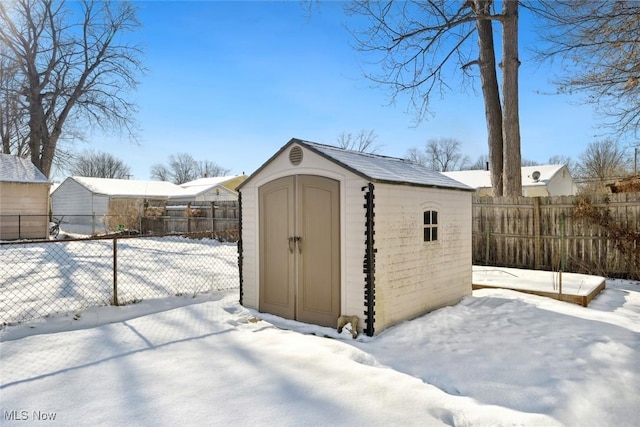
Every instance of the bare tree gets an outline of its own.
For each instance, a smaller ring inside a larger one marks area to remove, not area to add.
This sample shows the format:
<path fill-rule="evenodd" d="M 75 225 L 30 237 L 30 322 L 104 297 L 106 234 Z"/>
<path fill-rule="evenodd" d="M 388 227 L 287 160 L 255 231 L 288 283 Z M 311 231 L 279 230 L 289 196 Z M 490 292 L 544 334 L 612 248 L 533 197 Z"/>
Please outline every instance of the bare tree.
<path fill-rule="evenodd" d="M 169 156 L 168 165 L 158 164 L 153 165 L 151 169 L 151 175 L 152 179 L 166 181 L 170 181 L 179 185 L 203 177 L 223 176 L 229 173 L 229 170 L 222 167 L 211 161 L 197 161 L 190 155 L 183 152 L 178 154 Z"/>
<path fill-rule="evenodd" d="M 520 65 L 518 53 L 518 16 L 519 0 L 503 0 L 501 21 L 503 25 L 502 40 L 502 73 L 503 119 L 502 124 L 503 140 L 503 192 L 505 196 L 522 196 L 521 166 L 522 162 L 519 119 L 519 96 L 518 69 Z"/>
<path fill-rule="evenodd" d="M 540 163 L 534 160 L 522 158 L 521 161 L 521 166 L 539 166 L 540 164 Z"/>
<path fill-rule="evenodd" d="M 461 170 L 467 167 L 470 162 L 469 157 L 462 153 L 461 142 L 455 139 L 449 138 L 438 138 L 427 141 L 425 151 L 428 161 L 427 165 L 434 171 L 444 172 L 449 171 Z"/>
<path fill-rule="evenodd" d="M 485 109 L 485 118 L 487 127 L 490 170 L 491 181 L 494 196 L 502 196 L 504 192 L 504 179 L 505 175 L 504 164 L 504 151 L 503 114 L 498 84 L 493 29 L 491 20 L 485 18 L 491 15 L 492 0 L 473 0 L 472 5 L 476 15 L 476 25 L 478 33 L 478 46 L 479 46 L 477 63 L 479 68 Z"/>
<path fill-rule="evenodd" d="M 29 151 L 33 162 L 45 175 L 49 176 L 61 137 L 73 122 L 100 126 L 103 130 L 124 132 L 135 139 L 135 128 L 132 118 L 136 108 L 127 98 L 137 84 L 136 77 L 143 69 L 139 60 L 141 49 L 126 42 L 125 34 L 133 31 L 139 26 L 133 6 L 127 2 L 98 2 L 87 0 L 75 4 L 73 14 L 63 1 L 47 0 L 16 0 L 7 3 L 0 1 L 0 44 L 5 46 L 10 54 L 4 57 L 13 60 L 18 69 L 18 79 L 21 83 L 20 97 L 27 110 Z M 80 17 L 77 22 L 71 20 L 76 16 Z"/>
<path fill-rule="evenodd" d="M 429 164 L 429 160 L 424 150 L 415 147 L 411 147 L 413 148 L 408 149 L 406 154 L 405 159 L 417 164 L 425 166 Z"/>
<path fill-rule="evenodd" d="M 217 164 L 211 161 L 206 160 L 204 161 L 198 161 L 198 172 L 200 176 L 207 177 L 225 176 L 230 173 L 229 169 L 224 168 Z"/>
<path fill-rule="evenodd" d="M 490 166 L 489 157 L 487 154 L 481 154 L 476 160 L 476 161 L 468 165 L 467 170 L 489 170 L 489 164 Z"/>
<path fill-rule="evenodd" d="M 489 161 L 489 157 L 486 153 L 477 158 L 475 162 L 472 163 L 465 166 L 464 170 L 489 170 L 491 164 Z M 523 158 L 521 160 L 521 166 L 535 166 L 540 164 L 539 162 Z"/>
<path fill-rule="evenodd" d="M 28 127 L 25 119 L 26 113 L 24 106 L 20 101 L 20 83 L 17 78 L 18 74 L 18 67 L 15 61 L 12 59 L 11 54 L 5 46 L 0 45 L 0 138 L 2 145 L 2 153 L 7 154 L 23 155 L 28 154 L 28 143 L 26 136 Z"/>
<path fill-rule="evenodd" d="M 337 140 L 338 146 L 343 149 L 369 153 L 375 153 L 380 149 L 380 145 L 375 143 L 378 136 L 373 130 L 360 130 L 355 136 L 351 133 L 342 132 L 338 135 Z"/>
<path fill-rule="evenodd" d="M 150 175 L 152 179 L 162 181 L 172 181 L 172 176 L 171 172 L 167 166 L 163 164 L 153 164 L 151 167 Z"/>
<path fill-rule="evenodd" d="M 358 49 L 372 56 L 373 61 L 382 65 L 380 74 L 367 73 L 368 78 L 391 89 L 392 101 L 402 94 L 408 94 L 410 107 L 417 112 L 417 120 L 421 120 L 429 111 L 432 96 L 442 96 L 450 89 L 449 78 L 459 75 L 465 83 L 477 64 L 482 87 L 488 136 L 489 157 L 492 164 L 491 175 L 495 195 L 520 195 L 520 142 L 518 104 L 518 12 L 519 2 L 514 0 L 504 1 L 502 13 L 494 13 L 492 0 L 473 0 L 462 2 L 453 2 L 446 0 L 433 0 L 427 2 L 417 1 L 397 2 L 357 1 L 350 11 L 368 17 L 371 25 L 362 31 L 354 32 Z M 503 23 L 502 85 L 503 103 L 501 105 L 492 21 Z"/>
<path fill-rule="evenodd" d="M 585 150 L 579 157 L 575 170 L 577 180 L 588 184 L 591 189 L 596 191 L 604 189 L 606 184 L 625 176 L 630 172 L 632 165 L 632 161 L 625 148 L 619 145 L 617 142 L 609 140 L 603 140 L 590 143 Z"/>
<path fill-rule="evenodd" d="M 538 52 L 540 59 L 549 59 L 560 58 L 563 66 L 563 76 L 556 80 L 561 93 L 580 92 L 586 94 L 585 101 L 595 106 L 597 111 L 606 118 L 605 122 L 616 135 L 630 134 L 635 136 L 640 130 L 640 77 L 638 65 L 640 54 L 640 16 L 637 3 L 628 1 L 555 0 L 531 3 L 530 7 L 544 19 L 541 33 L 546 42 Z"/>
<path fill-rule="evenodd" d="M 172 181 L 176 184 L 180 184 L 194 180 L 200 177 L 198 163 L 191 155 L 185 153 L 169 156 L 169 169 L 172 175 Z"/>
<path fill-rule="evenodd" d="M 491 162 L 489 162 L 489 155 L 483 154 L 477 158 L 475 162 L 466 165 L 462 170 L 487 170 L 491 169 Z M 541 164 L 534 160 L 522 159 L 520 163 L 521 166 L 537 166 Z"/>
<path fill-rule="evenodd" d="M 560 155 L 553 155 L 555 156 L 551 156 L 548 160 L 549 164 L 553 164 L 560 165 L 564 164 L 572 175 L 575 170 L 575 162 L 570 156 Z"/>
<path fill-rule="evenodd" d="M 130 179 L 131 175 L 130 167 L 121 160 L 111 154 L 103 152 L 86 151 L 75 157 L 69 171 L 71 175 L 79 176 L 121 179 Z"/>

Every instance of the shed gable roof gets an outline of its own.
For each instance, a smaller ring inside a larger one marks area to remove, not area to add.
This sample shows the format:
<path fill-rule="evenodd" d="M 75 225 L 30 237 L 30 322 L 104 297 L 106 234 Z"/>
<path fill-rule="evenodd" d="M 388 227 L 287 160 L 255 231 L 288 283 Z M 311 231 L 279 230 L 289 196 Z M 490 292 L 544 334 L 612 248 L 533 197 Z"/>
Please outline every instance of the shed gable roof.
<path fill-rule="evenodd" d="M 32 183 L 51 184 L 47 178 L 29 159 L 18 156 L 6 154 L 0 154 L 0 182 L 9 182 Z"/>
<path fill-rule="evenodd" d="M 188 195 L 195 196 L 202 194 L 214 188 L 221 186 L 225 188 L 230 192 L 235 193 L 235 189 L 239 183 L 243 181 L 247 176 L 242 175 L 233 176 L 211 177 L 197 179 L 180 185 L 185 190 L 185 194 L 182 194 L 182 196 Z"/>
<path fill-rule="evenodd" d="M 437 172 L 431 171 L 427 168 L 404 159 L 354 151 L 341 148 L 293 138 L 237 188 L 239 189 L 256 175 L 268 164 L 291 146 L 295 144 L 299 145 L 369 181 L 373 182 L 443 188 L 472 191 L 473 189 L 464 184 Z"/>

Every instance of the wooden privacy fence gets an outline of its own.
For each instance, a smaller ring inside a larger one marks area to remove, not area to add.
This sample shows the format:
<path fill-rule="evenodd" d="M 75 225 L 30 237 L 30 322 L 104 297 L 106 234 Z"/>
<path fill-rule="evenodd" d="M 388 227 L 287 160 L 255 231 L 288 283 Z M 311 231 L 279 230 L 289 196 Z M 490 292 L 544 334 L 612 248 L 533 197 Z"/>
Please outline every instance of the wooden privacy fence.
<path fill-rule="evenodd" d="M 629 255 L 621 252 L 607 230 L 589 220 L 576 216 L 576 207 L 581 196 L 528 197 L 500 198 L 473 196 L 473 264 L 570 272 L 601 275 L 607 277 L 638 278 L 638 272 Z M 640 222 L 640 193 L 619 193 L 588 196 L 592 206 L 597 209 L 608 210 L 613 220 L 631 230 L 637 230 Z M 633 246 L 640 242 L 631 242 Z"/>
<path fill-rule="evenodd" d="M 195 202 L 177 205 L 170 205 L 148 209 L 142 219 L 143 229 L 162 234 L 175 233 L 214 232 L 220 240 L 231 241 L 238 240 L 239 206 L 238 201 L 217 201 L 215 202 Z"/>

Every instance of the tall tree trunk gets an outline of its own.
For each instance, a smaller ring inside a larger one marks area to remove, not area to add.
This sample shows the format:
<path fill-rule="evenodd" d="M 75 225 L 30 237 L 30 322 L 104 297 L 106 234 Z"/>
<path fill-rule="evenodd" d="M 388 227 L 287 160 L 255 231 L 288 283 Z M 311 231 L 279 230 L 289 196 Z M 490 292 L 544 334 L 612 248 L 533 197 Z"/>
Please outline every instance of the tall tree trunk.
<path fill-rule="evenodd" d="M 39 89 L 35 94 L 32 89 L 28 99 L 29 109 L 29 148 L 32 162 L 45 176 L 49 176 L 48 173 L 43 170 L 43 166 L 41 163 L 41 156 L 42 144 L 47 132 L 44 123 L 46 122 L 44 110 L 41 103 L 39 100 L 40 96 Z"/>
<path fill-rule="evenodd" d="M 522 195 L 521 163 L 521 150 L 518 97 L 518 71 L 520 63 L 518 56 L 518 12 L 519 2 L 515 0 L 505 0 L 503 4 L 503 62 L 502 66 L 503 78 L 503 87 L 502 91 L 504 99 L 502 124 L 504 144 L 504 174 L 503 179 L 505 196 L 514 197 Z"/>
<path fill-rule="evenodd" d="M 496 68 L 496 63 L 492 23 L 489 17 L 491 0 L 474 0 L 473 5 L 477 17 L 476 24 L 478 32 L 479 56 L 478 62 L 480 71 L 481 83 L 485 107 L 485 114 L 487 127 L 491 181 L 493 189 L 493 195 L 498 197 L 503 195 L 503 145 L 502 114 Z"/>
<path fill-rule="evenodd" d="M 59 131 L 58 134 L 50 135 L 46 137 L 46 140 L 43 144 L 41 159 L 41 170 L 43 174 L 49 178 L 56 152 L 57 144 L 60 133 Z"/>

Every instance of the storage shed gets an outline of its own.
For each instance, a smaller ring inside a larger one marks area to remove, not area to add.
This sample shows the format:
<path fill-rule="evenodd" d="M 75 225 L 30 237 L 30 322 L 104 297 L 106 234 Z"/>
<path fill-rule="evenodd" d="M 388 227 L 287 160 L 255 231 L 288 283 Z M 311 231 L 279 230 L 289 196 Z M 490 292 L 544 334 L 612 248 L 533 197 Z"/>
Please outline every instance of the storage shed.
<path fill-rule="evenodd" d="M 473 189 L 459 182 L 402 159 L 356 152 L 293 138 L 239 186 L 241 208 L 240 273 L 240 301 L 244 306 L 291 319 L 335 328 L 339 316 L 358 316 L 358 329 L 371 336 L 396 323 L 416 317 L 436 308 L 457 303 L 463 297 L 471 293 L 472 270 L 471 203 Z"/>
<path fill-rule="evenodd" d="M 71 228 L 80 232 L 79 226 L 85 226 L 89 227 L 85 232 L 93 232 L 106 228 L 115 229 L 120 222 L 135 221 L 136 224 L 123 224 L 128 228 L 136 227 L 139 216 L 143 213 L 144 204 L 152 205 L 156 204 L 164 206 L 169 197 L 184 194 L 184 189 L 172 183 L 163 181 L 146 181 L 102 178 L 73 176 L 65 179 L 51 194 L 52 214 L 57 217 L 65 216 L 64 221 L 70 224 Z"/>
<path fill-rule="evenodd" d="M 18 156 L 6 154 L 0 154 L 0 240 L 31 239 L 43 239 L 48 238 L 49 214 L 49 189 L 51 184 L 46 177 L 29 159 Z"/>

